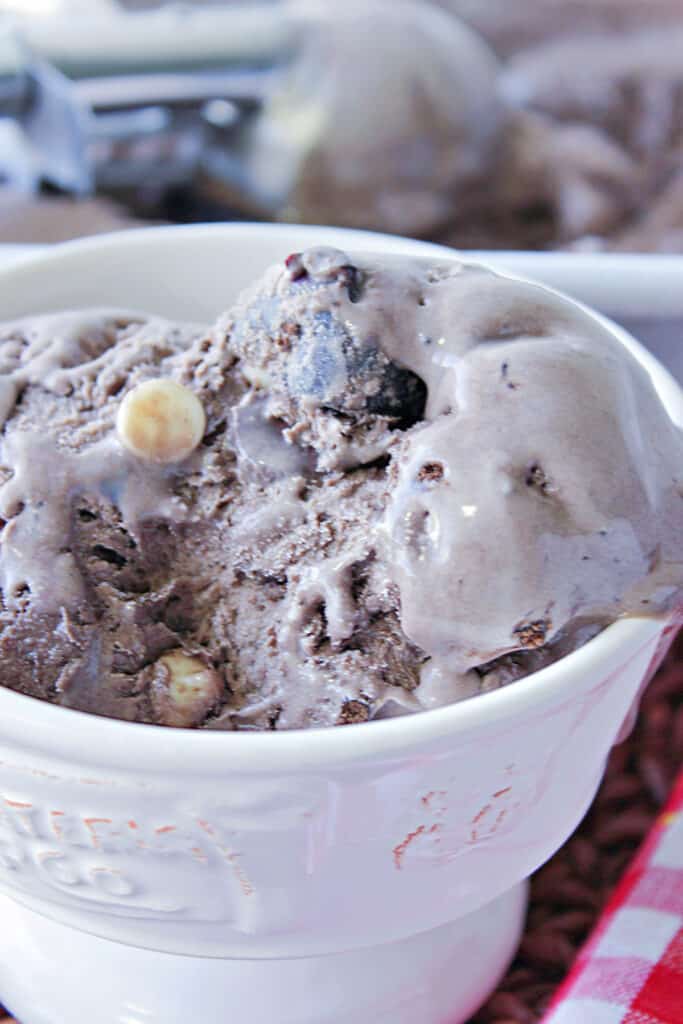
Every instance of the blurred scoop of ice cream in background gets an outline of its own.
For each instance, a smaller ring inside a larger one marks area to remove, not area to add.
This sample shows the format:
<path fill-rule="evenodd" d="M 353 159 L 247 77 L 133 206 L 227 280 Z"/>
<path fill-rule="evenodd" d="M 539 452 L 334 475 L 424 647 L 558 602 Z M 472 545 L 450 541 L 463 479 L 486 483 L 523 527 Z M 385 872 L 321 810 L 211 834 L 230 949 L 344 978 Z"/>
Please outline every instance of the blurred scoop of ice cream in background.
<path fill-rule="evenodd" d="M 254 199 L 277 216 L 297 221 L 340 224 L 413 234 L 434 232 L 450 220 L 473 181 L 478 181 L 493 168 L 503 118 L 497 58 L 480 37 L 459 20 L 428 4 L 398 0 L 356 0 L 338 5 L 319 0 L 289 5 L 299 49 L 256 117 L 247 123 L 242 140 L 246 185 Z"/>

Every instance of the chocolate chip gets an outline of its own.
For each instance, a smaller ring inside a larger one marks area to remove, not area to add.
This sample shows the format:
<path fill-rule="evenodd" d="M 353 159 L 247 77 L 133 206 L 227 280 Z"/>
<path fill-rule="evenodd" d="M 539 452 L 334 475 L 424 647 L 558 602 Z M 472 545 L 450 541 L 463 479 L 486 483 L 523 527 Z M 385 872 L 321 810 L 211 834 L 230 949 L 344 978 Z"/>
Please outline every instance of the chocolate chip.
<path fill-rule="evenodd" d="M 104 561 L 119 568 L 123 568 L 127 563 L 127 559 L 115 550 L 100 544 L 96 544 L 92 549 L 92 554 L 99 560 Z"/>
<path fill-rule="evenodd" d="M 537 463 L 533 463 L 526 469 L 525 482 L 526 486 L 534 489 L 547 496 L 552 493 L 555 489 L 541 466 Z"/>
<path fill-rule="evenodd" d="M 284 262 L 289 274 L 291 281 L 297 281 L 308 276 L 308 272 L 303 263 L 302 253 L 297 252 L 289 255 Z"/>
<path fill-rule="evenodd" d="M 372 414 L 386 416 L 394 420 L 397 429 L 406 430 L 424 418 L 424 413 L 427 397 L 427 389 L 422 379 L 411 371 L 390 363 L 384 369 L 381 381 L 381 391 L 369 399 L 367 407 Z"/>
<path fill-rule="evenodd" d="M 214 428 L 205 434 L 201 442 L 203 447 L 209 447 L 225 433 L 227 428 L 227 422 L 224 420 L 219 421 Z"/>
<path fill-rule="evenodd" d="M 547 619 L 540 619 L 532 621 L 519 623 L 513 630 L 513 635 L 517 640 L 520 646 L 527 649 L 533 649 L 543 646 L 546 637 L 551 627 L 551 622 Z"/>
<path fill-rule="evenodd" d="M 345 725 L 366 722 L 369 720 L 370 710 L 367 704 L 359 700 L 354 699 L 346 701 L 342 706 L 337 721 L 337 725 Z"/>
<path fill-rule="evenodd" d="M 361 272 L 353 265 L 347 264 L 341 268 L 340 275 L 340 279 L 342 283 L 346 288 L 350 302 L 355 304 L 360 300 L 362 293 L 362 288 L 363 282 Z"/>
<path fill-rule="evenodd" d="M 126 385 L 127 381 L 125 377 L 121 376 L 117 376 L 110 380 L 103 389 L 106 397 L 112 398 L 118 396 Z"/>
<path fill-rule="evenodd" d="M 278 334 L 274 339 L 275 344 L 281 351 L 290 351 L 293 341 L 299 337 L 301 333 L 301 329 L 300 325 L 293 321 L 286 321 L 281 326 Z"/>
<path fill-rule="evenodd" d="M 435 482 L 441 480 L 444 475 L 444 468 L 442 464 L 438 462 L 430 462 L 424 464 L 420 469 L 417 475 L 418 480 L 421 482 Z"/>
<path fill-rule="evenodd" d="M 287 369 L 287 389 L 293 398 L 315 399 L 326 411 L 349 416 L 353 421 L 361 414 L 384 416 L 393 421 L 393 426 L 405 429 L 422 419 L 427 396 L 426 384 L 415 374 L 391 362 L 374 340 L 359 342 L 350 334 L 345 325 L 329 309 L 315 313 L 311 324 L 305 325 Z"/>
<path fill-rule="evenodd" d="M 508 389 L 512 390 L 516 390 L 519 388 L 519 384 L 510 380 L 509 377 L 509 366 L 508 362 L 503 362 L 501 365 L 501 378 L 505 383 Z"/>

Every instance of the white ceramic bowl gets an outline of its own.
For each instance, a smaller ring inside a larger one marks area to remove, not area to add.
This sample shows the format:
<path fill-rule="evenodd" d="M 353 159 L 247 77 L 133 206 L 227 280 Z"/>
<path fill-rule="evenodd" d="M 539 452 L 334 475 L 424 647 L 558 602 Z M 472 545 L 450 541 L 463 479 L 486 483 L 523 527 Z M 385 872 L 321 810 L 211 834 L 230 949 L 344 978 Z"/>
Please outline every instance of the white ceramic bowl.
<path fill-rule="evenodd" d="M 561 662 L 498 692 L 416 716 L 339 729 L 275 734 L 228 734 L 170 730 L 91 717 L 0 689 L 0 912 L 0 996 L 24 1024 L 218 1024 L 228 1020 L 261 1024 L 451 1024 L 465 1020 L 497 981 L 517 943 L 525 904 L 524 880 L 560 846 L 584 816 L 601 778 L 607 754 L 642 685 L 673 635 L 672 622 L 622 620 Z M 0 317 L 93 304 L 133 307 L 188 319 L 210 319 L 268 264 L 303 246 L 322 241 L 354 248 L 450 254 L 430 245 L 359 233 L 308 228 L 232 225 L 210 228 L 146 230 L 66 245 L 0 272 Z M 683 418 L 681 389 L 635 344 L 675 418 Z"/>

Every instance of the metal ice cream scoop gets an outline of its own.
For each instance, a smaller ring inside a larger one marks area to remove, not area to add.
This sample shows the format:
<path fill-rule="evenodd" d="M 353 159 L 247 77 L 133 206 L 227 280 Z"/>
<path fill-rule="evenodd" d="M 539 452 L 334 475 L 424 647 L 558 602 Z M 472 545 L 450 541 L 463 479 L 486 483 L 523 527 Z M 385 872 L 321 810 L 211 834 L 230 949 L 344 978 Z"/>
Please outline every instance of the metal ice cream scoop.
<path fill-rule="evenodd" d="M 71 192 L 192 182 L 214 198 L 261 217 L 331 222 L 410 232 L 424 231 L 448 219 L 470 179 L 484 175 L 493 161 L 502 114 L 496 59 L 477 35 L 444 11 L 410 0 L 354 0 L 341 6 L 318 0 L 222 7 L 173 6 L 130 13 L 109 0 L 5 0 L 4 32 L 0 40 L 0 114 L 11 120 L 0 121 L 0 170 L 27 189 L 45 180 Z"/>

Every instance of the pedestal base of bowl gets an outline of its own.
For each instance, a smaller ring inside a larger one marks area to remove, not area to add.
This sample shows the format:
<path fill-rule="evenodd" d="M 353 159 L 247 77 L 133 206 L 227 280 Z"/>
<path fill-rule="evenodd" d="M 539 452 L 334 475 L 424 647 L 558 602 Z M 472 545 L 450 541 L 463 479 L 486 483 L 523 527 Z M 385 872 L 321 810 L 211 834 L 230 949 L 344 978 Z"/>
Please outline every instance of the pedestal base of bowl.
<path fill-rule="evenodd" d="M 0 895 L 0 999 L 22 1024 L 187 1024 L 191 1019 L 210 1024 L 238 1021 L 253 1024 L 408 1024 L 463 1024 L 494 988 L 513 955 L 521 932 L 527 900 L 527 883 L 521 883 L 492 902 L 457 921 L 395 943 L 321 957 L 284 960 L 222 960 L 159 953 L 115 943 L 58 924 Z"/>

